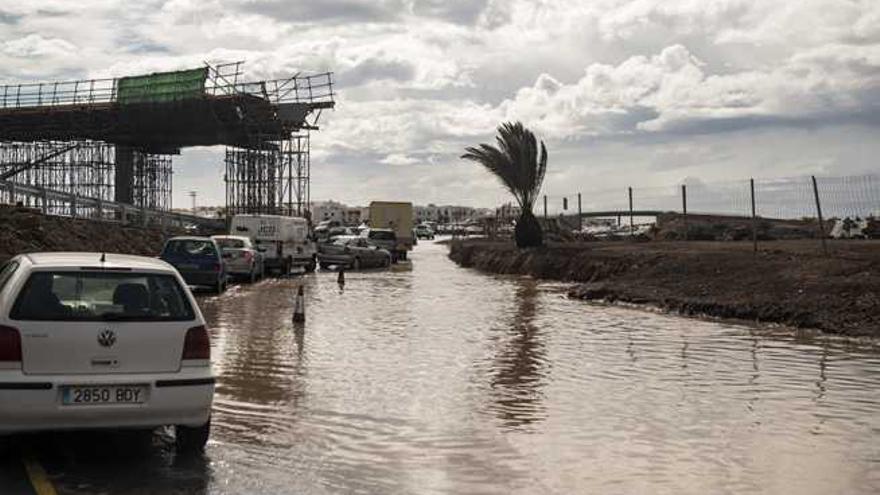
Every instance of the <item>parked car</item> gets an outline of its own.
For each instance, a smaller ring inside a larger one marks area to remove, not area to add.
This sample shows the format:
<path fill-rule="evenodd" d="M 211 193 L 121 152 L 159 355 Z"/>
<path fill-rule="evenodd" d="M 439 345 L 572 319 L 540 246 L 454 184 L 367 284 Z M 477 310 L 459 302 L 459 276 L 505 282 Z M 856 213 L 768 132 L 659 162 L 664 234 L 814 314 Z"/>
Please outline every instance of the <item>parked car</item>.
<path fill-rule="evenodd" d="M 0 267 L 0 443 L 7 435 L 25 432 L 83 429 L 120 428 L 146 430 L 165 425 L 175 425 L 177 447 L 182 451 L 200 451 L 208 440 L 215 379 L 211 368 L 209 335 L 202 314 L 180 274 L 170 265 L 156 258 L 96 253 L 35 253 L 16 256 Z"/>
<path fill-rule="evenodd" d="M 321 268 L 326 270 L 330 265 L 344 266 L 355 270 L 368 267 L 389 267 L 392 261 L 392 256 L 390 252 L 370 242 L 366 238 L 354 236 L 340 236 L 333 243 L 319 245 L 318 261 Z"/>
<path fill-rule="evenodd" d="M 415 227 L 415 234 L 416 238 L 421 239 L 429 239 L 433 240 L 435 236 L 434 232 L 428 225 L 424 224 L 420 224 Z"/>
<path fill-rule="evenodd" d="M 264 276 L 265 271 L 263 254 L 256 250 L 249 237 L 242 236 L 218 235 L 210 237 L 216 242 L 220 248 L 226 265 L 227 272 L 230 277 L 237 277 L 246 279 L 252 283 Z"/>
<path fill-rule="evenodd" d="M 393 230 L 389 229 L 377 229 L 371 228 L 363 231 L 362 230 L 361 237 L 367 239 L 372 243 L 390 252 L 392 256 L 392 262 L 396 262 L 399 259 L 400 253 L 397 248 L 398 247 L 397 236 Z"/>
<path fill-rule="evenodd" d="M 160 258 L 175 267 L 188 285 L 209 287 L 217 293 L 222 293 L 227 285 L 227 275 L 224 261 L 222 257 L 220 248 L 214 240 L 208 237 L 174 237 L 165 242 Z"/>

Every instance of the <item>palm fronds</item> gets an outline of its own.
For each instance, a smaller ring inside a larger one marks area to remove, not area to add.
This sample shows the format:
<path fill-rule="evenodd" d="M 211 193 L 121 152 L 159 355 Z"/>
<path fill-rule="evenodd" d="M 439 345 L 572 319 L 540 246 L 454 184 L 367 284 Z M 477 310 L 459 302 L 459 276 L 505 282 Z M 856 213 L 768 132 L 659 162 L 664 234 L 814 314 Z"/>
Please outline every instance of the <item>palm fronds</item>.
<path fill-rule="evenodd" d="M 508 122 L 498 126 L 497 146 L 483 143 L 475 147 L 467 147 L 461 158 L 479 163 L 497 176 L 514 197 L 524 211 L 530 211 L 537 199 L 546 171 L 548 155 L 543 140 L 539 147 L 535 135 L 520 122 L 512 123 Z"/>

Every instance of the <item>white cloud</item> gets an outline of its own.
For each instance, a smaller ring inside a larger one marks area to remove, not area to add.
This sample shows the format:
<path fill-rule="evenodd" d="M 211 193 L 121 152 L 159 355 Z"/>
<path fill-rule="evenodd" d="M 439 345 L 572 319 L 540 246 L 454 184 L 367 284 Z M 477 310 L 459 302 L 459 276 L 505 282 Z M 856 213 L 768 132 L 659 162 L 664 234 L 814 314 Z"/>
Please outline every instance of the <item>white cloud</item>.
<path fill-rule="evenodd" d="M 77 49 L 75 45 L 61 38 L 47 38 L 37 34 L 31 34 L 21 38 L 3 42 L 0 50 L 4 54 L 9 56 L 22 58 L 27 57 L 64 57 L 69 56 L 75 53 Z"/>
<path fill-rule="evenodd" d="M 563 84 L 543 73 L 533 86 L 520 89 L 513 99 L 503 102 L 502 108 L 507 118 L 523 120 L 555 137 L 567 138 L 585 135 L 625 134 L 640 131 L 662 131 L 685 125 L 710 121 L 757 118 L 796 119 L 837 114 L 846 115 L 865 112 L 863 96 L 865 91 L 880 95 L 880 46 L 829 45 L 796 54 L 769 71 L 746 71 L 723 74 L 707 74 L 704 63 L 682 45 L 673 45 L 650 57 L 634 56 L 617 65 L 593 64 L 587 67 L 584 76 L 573 84 Z"/>
<path fill-rule="evenodd" d="M 403 166 L 410 165 L 414 165 L 420 163 L 420 160 L 416 159 L 416 158 L 399 153 L 394 153 L 388 155 L 379 162 L 381 163 L 391 165 Z"/>

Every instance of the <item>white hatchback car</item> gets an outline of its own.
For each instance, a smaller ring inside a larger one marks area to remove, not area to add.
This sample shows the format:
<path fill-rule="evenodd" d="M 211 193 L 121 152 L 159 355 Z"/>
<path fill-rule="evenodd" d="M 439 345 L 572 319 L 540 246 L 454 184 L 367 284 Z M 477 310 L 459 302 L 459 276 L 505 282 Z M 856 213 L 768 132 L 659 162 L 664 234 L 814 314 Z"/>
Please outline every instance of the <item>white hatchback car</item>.
<path fill-rule="evenodd" d="M 155 258 L 97 253 L 36 253 L 16 256 L 0 267 L 0 436 L 21 432 L 72 429 L 118 428 L 148 429 L 164 425 L 175 425 L 177 447 L 182 451 L 200 451 L 208 440 L 215 379 L 211 369 L 209 336 L 200 310 L 180 274 L 170 265 Z"/>

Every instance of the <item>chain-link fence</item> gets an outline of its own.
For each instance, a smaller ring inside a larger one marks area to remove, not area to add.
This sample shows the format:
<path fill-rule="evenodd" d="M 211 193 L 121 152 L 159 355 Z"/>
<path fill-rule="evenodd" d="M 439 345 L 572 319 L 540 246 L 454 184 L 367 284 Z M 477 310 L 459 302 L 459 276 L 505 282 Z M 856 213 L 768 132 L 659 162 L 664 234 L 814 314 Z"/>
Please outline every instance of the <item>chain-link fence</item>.
<path fill-rule="evenodd" d="M 535 214 L 550 219 L 559 218 L 576 230 L 598 232 L 602 230 L 617 234 L 637 234 L 651 228 L 653 234 L 670 239 L 708 239 L 741 238 L 747 234 L 754 239 L 809 237 L 870 237 L 876 233 L 880 219 L 880 176 L 872 175 L 838 177 L 795 177 L 714 182 L 690 180 L 685 183 L 661 186 L 575 191 L 564 193 L 549 191 L 535 204 Z"/>

